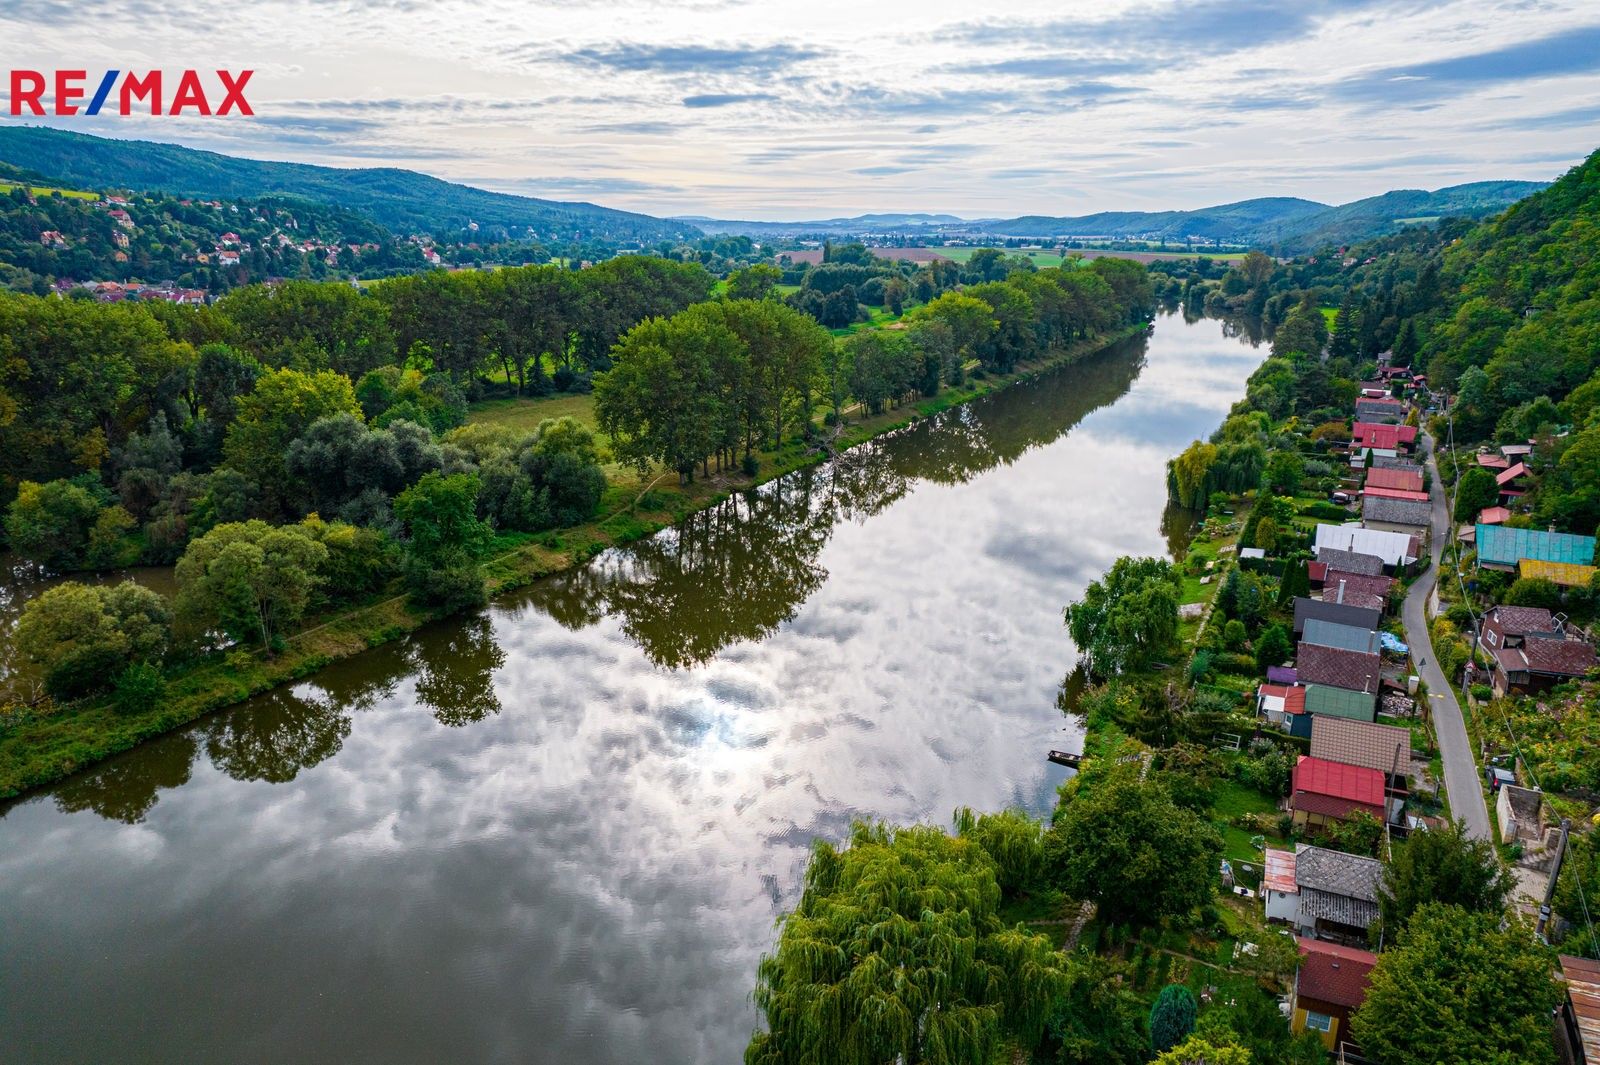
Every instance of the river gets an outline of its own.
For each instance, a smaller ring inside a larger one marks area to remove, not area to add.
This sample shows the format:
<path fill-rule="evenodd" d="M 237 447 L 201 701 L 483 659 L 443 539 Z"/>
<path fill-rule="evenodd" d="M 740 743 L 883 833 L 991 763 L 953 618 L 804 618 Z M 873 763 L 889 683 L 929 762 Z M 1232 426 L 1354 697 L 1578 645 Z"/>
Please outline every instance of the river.
<path fill-rule="evenodd" d="M 308 681 L 216 715 L 0 811 L 0 1040 L 6 1062 L 335 1062 L 736 1063 L 758 1018 L 748 998 L 759 956 L 775 943 L 775 920 L 795 902 L 811 841 L 842 838 L 855 817 L 948 824 L 956 807 L 1048 809 L 1064 772 L 1044 761 L 1048 748 L 1077 746 L 1056 700 L 1073 655 L 1060 610 L 1120 554 L 1165 554 L 1185 528 L 1165 507 L 1164 462 L 1218 424 L 1263 354 L 1215 320 L 1162 315 L 1154 333 L 873 442 L 833 465 L 787 476 L 465 618 L 328 668 Z"/>

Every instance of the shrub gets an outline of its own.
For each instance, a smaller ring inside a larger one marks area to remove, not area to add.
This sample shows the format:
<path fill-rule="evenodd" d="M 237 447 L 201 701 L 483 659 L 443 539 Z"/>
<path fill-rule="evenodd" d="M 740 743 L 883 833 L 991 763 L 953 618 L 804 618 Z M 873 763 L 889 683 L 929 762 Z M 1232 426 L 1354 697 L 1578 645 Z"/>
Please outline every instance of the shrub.
<path fill-rule="evenodd" d="M 129 666 L 116 679 L 114 689 L 114 702 L 117 709 L 124 714 L 143 714 L 153 709 L 166 694 L 166 685 L 161 673 L 154 665 L 140 662 Z"/>

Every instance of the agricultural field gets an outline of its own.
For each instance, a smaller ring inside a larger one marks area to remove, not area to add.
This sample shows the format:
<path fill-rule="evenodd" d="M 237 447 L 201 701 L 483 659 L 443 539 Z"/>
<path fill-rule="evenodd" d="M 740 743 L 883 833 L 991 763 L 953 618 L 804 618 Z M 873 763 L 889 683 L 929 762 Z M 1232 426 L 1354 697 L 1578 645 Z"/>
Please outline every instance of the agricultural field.
<path fill-rule="evenodd" d="M 84 191 L 46 186 L 20 185 L 16 183 L 0 182 L 0 195 L 5 195 L 10 193 L 18 187 L 24 187 L 30 189 L 35 197 L 47 197 L 57 193 L 66 198 L 89 200 L 98 200 L 98 194 Z"/>

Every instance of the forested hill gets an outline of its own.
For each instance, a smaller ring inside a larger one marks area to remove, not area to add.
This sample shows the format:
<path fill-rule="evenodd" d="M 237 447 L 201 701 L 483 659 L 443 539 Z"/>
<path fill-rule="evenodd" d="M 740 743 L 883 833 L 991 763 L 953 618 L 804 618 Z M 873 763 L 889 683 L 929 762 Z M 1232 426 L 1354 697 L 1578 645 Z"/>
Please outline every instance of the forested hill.
<path fill-rule="evenodd" d="M 219 199 L 288 195 L 359 210 L 398 233 L 458 232 L 474 222 L 481 228 L 501 228 L 512 238 L 549 242 L 595 240 L 647 243 L 699 235 L 693 225 L 576 202 L 559 202 L 487 191 L 396 168 L 346 169 L 240 158 L 155 142 L 112 140 L 42 127 L 7 124 L 0 126 L 0 160 L 88 188 L 115 188 Z"/>
<path fill-rule="evenodd" d="M 1149 212 L 1111 212 L 1075 217 L 1028 216 L 985 224 L 998 235 L 1025 237 L 1088 236 L 1180 242 L 1190 238 L 1204 238 L 1222 243 L 1251 246 L 1286 253 L 1310 251 L 1327 244 L 1345 244 L 1393 232 L 1403 227 L 1448 216 L 1480 218 L 1492 214 L 1545 187 L 1545 183 L 1522 181 L 1485 181 L 1435 190 L 1397 190 L 1335 207 L 1292 197 L 1261 198 L 1187 211 Z"/>

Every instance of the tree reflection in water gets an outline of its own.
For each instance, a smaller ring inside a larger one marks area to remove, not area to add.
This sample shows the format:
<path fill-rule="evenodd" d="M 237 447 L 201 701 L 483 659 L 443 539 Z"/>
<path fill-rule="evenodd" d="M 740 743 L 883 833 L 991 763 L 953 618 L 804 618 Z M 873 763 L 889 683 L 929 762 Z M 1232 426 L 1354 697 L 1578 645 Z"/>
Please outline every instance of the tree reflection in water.
<path fill-rule="evenodd" d="M 500 712 L 501 706 L 494 687 L 494 672 L 505 664 L 506 654 L 495 640 L 492 626 L 487 615 L 479 613 L 450 626 L 441 634 L 429 633 L 430 639 L 415 643 L 410 663 L 418 672 L 414 687 L 418 700 L 431 710 L 441 724 L 456 727 L 479 721 Z"/>
<path fill-rule="evenodd" d="M 155 804 L 160 789 L 178 787 L 188 782 L 198 746 L 194 738 L 186 732 L 156 740 L 140 749 L 137 756 L 126 755 L 115 758 L 80 777 L 69 780 L 53 792 L 56 805 L 64 812 L 92 811 L 107 819 L 132 824 L 142 822 Z"/>

